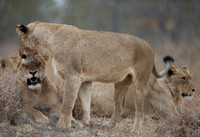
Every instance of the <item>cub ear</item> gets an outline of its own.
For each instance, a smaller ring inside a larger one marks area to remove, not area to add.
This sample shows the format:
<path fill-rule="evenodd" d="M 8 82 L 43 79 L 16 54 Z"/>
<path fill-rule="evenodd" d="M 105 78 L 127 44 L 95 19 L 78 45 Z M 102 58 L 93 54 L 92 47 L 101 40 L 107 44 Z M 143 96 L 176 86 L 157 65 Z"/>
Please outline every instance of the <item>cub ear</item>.
<path fill-rule="evenodd" d="M 178 69 L 176 69 L 176 68 L 173 64 L 169 70 L 167 75 L 169 76 L 176 75 L 178 73 Z"/>
<path fill-rule="evenodd" d="M 17 24 L 19 25 L 16 25 L 16 31 L 17 31 L 19 35 L 23 35 L 27 34 L 29 30 L 27 26 L 21 24 Z"/>
<path fill-rule="evenodd" d="M 10 60 L 6 59 L 2 59 L 0 62 L 0 68 L 5 69 L 11 66 L 11 64 Z"/>
<path fill-rule="evenodd" d="M 186 66 L 182 66 L 182 68 L 181 66 L 182 70 L 186 71 L 184 72 L 190 73 L 189 70 L 190 69 Z"/>
<path fill-rule="evenodd" d="M 4 68 L 2 69 L 6 68 L 7 65 L 5 59 L 3 59 L 0 61 L 1 65 L 1 68 Z"/>

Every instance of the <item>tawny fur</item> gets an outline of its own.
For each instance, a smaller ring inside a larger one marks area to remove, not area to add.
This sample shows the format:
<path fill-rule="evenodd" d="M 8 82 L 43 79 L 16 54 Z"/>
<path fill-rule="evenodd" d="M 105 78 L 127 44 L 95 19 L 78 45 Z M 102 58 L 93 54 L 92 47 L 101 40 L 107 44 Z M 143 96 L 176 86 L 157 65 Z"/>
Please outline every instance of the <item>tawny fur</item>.
<path fill-rule="evenodd" d="M 52 62 L 55 72 L 64 82 L 65 89 L 61 111 L 61 115 L 57 125 L 60 127 L 71 127 L 72 110 L 79 91 L 81 97 L 83 110 L 84 114 L 82 119 L 85 124 L 89 124 L 90 118 L 90 101 L 91 95 L 90 86 L 92 81 L 98 81 L 108 83 L 110 82 L 115 83 L 115 92 L 114 96 L 115 108 L 111 120 L 111 126 L 118 122 L 123 112 L 123 101 L 127 91 L 126 90 L 132 82 L 134 85 L 135 89 L 134 96 L 138 96 L 135 100 L 135 105 L 136 109 L 135 114 L 134 130 L 139 130 L 143 120 L 143 99 L 151 72 L 158 77 L 164 76 L 172 64 L 168 62 L 166 69 L 162 75 L 157 73 L 154 63 L 154 52 L 148 43 L 142 39 L 132 35 L 122 34 L 109 32 L 82 30 L 74 26 L 42 22 L 37 21 L 29 24 L 25 27 L 22 25 L 17 25 L 17 29 L 20 36 L 20 44 L 22 49 L 27 47 L 32 50 L 37 49 L 38 54 L 46 55 L 53 58 L 53 62 Z M 21 49 L 22 54 L 26 54 Z"/>
<path fill-rule="evenodd" d="M 148 86 L 145 100 L 144 105 L 144 113 L 147 117 L 155 115 L 154 111 L 155 112 L 161 117 L 165 116 L 165 114 L 170 112 L 171 113 L 178 114 L 177 107 L 179 105 L 182 103 L 184 97 L 181 95 L 182 93 L 186 94 L 191 97 L 193 97 L 195 87 L 191 79 L 192 78 L 189 72 L 189 69 L 185 67 L 178 67 L 172 66 L 170 70 L 171 71 L 173 72 L 173 76 L 168 74 L 167 75 L 160 79 L 155 78 L 155 77 L 149 82 Z M 92 106 L 91 110 L 93 114 L 108 116 L 110 117 L 112 114 L 114 107 L 114 102 L 113 98 L 114 90 L 114 85 L 112 84 L 108 84 L 94 83 L 92 89 Z M 134 101 L 134 97 L 132 90 L 133 92 L 134 88 L 132 84 L 128 90 L 128 92 L 125 98 L 125 108 L 124 112 L 122 116 L 125 117 L 130 117 L 134 116 L 135 110 Z M 166 108 L 159 108 L 162 103 Z M 184 76 L 185 80 L 183 78 Z M 163 111 L 161 110 L 164 109 Z"/>
<path fill-rule="evenodd" d="M 46 116 L 40 111 L 35 109 L 36 108 L 44 109 L 46 108 L 50 108 L 51 112 L 51 116 L 54 116 L 59 117 L 61 102 L 59 102 L 57 95 L 54 88 L 51 83 L 48 79 L 45 73 L 45 63 L 41 57 L 37 57 L 29 64 L 25 65 L 21 63 L 22 59 L 17 57 L 16 58 L 9 59 L 11 60 L 6 59 L 5 67 L 1 68 L 2 71 L 3 69 L 3 73 L 13 70 L 14 71 L 18 78 L 16 84 L 18 84 L 21 88 L 22 98 L 25 108 L 25 112 L 28 117 L 33 121 L 41 123 L 45 123 L 49 122 L 49 118 Z M 27 78 L 29 77 L 30 73 L 28 72 L 34 72 L 32 71 L 37 71 L 36 76 L 41 79 L 41 88 L 36 90 L 32 90 L 28 88 L 27 82 Z M 14 74 L 15 73 L 11 74 L 14 75 Z"/>

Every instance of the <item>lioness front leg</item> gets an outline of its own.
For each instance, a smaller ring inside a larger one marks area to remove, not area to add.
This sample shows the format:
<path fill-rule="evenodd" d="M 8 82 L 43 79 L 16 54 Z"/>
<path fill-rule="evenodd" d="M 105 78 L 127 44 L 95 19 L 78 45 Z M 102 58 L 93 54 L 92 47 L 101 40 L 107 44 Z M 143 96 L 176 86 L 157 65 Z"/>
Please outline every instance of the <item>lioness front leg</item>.
<path fill-rule="evenodd" d="M 178 116 L 179 114 L 179 112 L 178 112 L 175 104 L 173 98 L 172 93 L 169 91 L 166 92 L 166 93 L 169 99 L 169 105 L 170 109 L 174 112 L 174 114 Z"/>
<path fill-rule="evenodd" d="M 144 97 L 145 88 L 142 87 L 142 85 L 138 86 L 137 86 L 134 91 L 135 101 L 135 115 L 133 129 L 132 131 L 135 132 L 137 132 L 141 130 L 141 128 L 144 116 L 142 115 L 144 115 L 143 111 L 143 107 Z"/>
<path fill-rule="evenodd" d="M 60 128 L 64 128 L 66 127 L 71 128 L 72 112 L 73 107 L 74 109 L 75 100 L 77 99 L 77 95 L 81 85 L 81 81 L 80 81 L 79 77 L 75 77 L 71 78 L 66 78 L 65 83 L 64 82 L 65 89 L 63 97 L 63 101 L 61 106 L 61 110 L 60 110 L 61 112 L 59 120 L 57 124 L 58 127 Z"/>
<path fill-rule="evenodd" d="M 35 122 L 44 124 L 48 124 L 49 122 L 49 118 L 46 116 L 41 112 L 40 111 L 33 108 L 29 108 L 28 112 L 28 116 Z"/>
<path fill-rule="evenodd" d="M 34 104 L 33 106 L 33 100 L 30 98 L 33 96 L 29 96 L 31 95 L 26 93 L 28 92 L 24 92 L 23 97 L 26 105 L 25 106 L 26 110 L 25 108 L 28 117 L 35 122 L 46 124 L 50 123 L 49 122 L 49 118 L 46 116 L 40 111 L 33 108 Z"/>
<path fill-rule="evenodd" d="M 44 94 L 42 99 L 46 100 L 45 101 L 45 104 L 51 109 L 50 116 L 53 117 L 54 117 L 54 116 L 58 118 L 60 117 L 60 113 L 61 103 L 60 103 L 56 94 L 54 91 L 54 90 L 49 89 L 48 94 Z"/>

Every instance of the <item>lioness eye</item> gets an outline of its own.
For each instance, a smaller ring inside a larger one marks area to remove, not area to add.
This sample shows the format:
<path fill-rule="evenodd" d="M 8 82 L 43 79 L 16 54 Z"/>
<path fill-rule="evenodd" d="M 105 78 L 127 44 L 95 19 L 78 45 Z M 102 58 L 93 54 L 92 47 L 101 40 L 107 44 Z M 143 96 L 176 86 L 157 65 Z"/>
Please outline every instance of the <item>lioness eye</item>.
<path fill-rule="evenodd" d="M 35 66 L 39 67 L 41 64 L 42 63 L 39 63 Z"/>
<path fill-rule="evenodd" d="M 182 80 L 186 80 L 186 77 L 182 77 Z"/>

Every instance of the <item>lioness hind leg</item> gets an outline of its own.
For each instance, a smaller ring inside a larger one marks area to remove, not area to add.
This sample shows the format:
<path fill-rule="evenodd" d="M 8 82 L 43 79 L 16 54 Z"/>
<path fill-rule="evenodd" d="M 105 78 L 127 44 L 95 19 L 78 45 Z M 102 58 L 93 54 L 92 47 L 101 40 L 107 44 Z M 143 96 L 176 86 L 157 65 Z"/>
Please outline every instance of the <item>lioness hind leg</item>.
<path fill-rule="evenodd" d="M 65 127 L 71 128 L 72 112 L 73 107 L 74 109 L 75 100 L 77 99 L 77 95 L 81 85 L 81 79 L 80 81 L 79 77 L 74 77 L 70 78 L 71 77 L 67 78 L 66 79 L 64 84 L 65 88 L 65 89 L 63 97 L 63 100 L 60 111 L 61 112 L 59 120 L 57 124 L 57 127 L 60 128 L 67 128 Z"/>
<path fill-rule="evenodd" d="M 146 91 L 149 79 L 153 66 L 151 65 L 146 64 L 146 68 L 145 66 L 139 67 L 139 69 L 135 69 L 133 78 L 134 80 L 133 85 L 134 83 L 134 91 L 135 111 L 135 115 L 133 128 L 133 132 L 137 132 L 141 130 L 141 128 L 143 121 L 144 114 L 143 111 L 143 107 L 145 96 Z"/>
<path fill-rule="evenodd" d="M 114 99 L 115 107 L 114 105 L 114 109 L 111 119 L 110 123 L 112 127 L 113 126 L 116 124 L 116 122 L 120 122 L 121 116 L 122 115 L 124 111 L 125 101 L 125 97 L 128 90 L 128 88 L 132 82 L 132 77 L 133 76 L 129 75 L 121 82 L 115 83 Z"/>
<path fill-rule="evenodd" d="M 90 120 L 90 113 L 91 97 L 92 93 L 91 88 L 91 82 L 85 82 L 84 84 L 83 82 L 79 91 L 79 95 L 78 93 L 80 100 L 83 111 L 83 115 L 82 120 L 84 124 L 89 125 L 90 123 L 89 124 Z"/>

